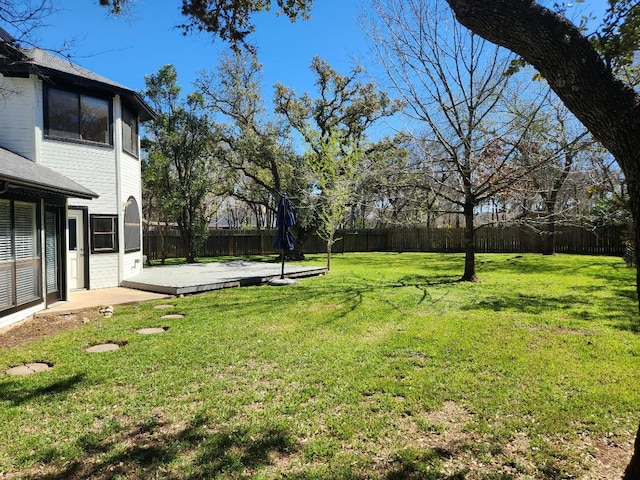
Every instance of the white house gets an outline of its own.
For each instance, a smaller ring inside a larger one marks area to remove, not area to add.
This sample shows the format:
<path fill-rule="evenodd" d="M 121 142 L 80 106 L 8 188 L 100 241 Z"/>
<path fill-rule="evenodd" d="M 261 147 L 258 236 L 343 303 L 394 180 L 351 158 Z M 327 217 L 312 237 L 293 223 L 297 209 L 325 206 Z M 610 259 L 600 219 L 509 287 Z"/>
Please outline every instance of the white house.
<path fill-rule="evenodd" d="M 68 299 L 70 290 L 113 287 L 142 271 L 141 231 L 141 174 L 138 123 L 150 119 L 155 114 L 136 92 L 43 50 L 20 48 L 4 30 L 0 29 L 0 327 L 19 321 L 54 303 Z"/>

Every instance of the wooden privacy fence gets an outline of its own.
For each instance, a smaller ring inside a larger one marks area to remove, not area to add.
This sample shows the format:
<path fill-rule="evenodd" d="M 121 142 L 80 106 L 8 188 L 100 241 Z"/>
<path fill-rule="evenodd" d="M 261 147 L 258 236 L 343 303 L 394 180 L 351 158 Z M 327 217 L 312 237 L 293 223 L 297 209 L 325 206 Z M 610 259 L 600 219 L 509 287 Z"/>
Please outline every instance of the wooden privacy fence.
<path fill-rule="evenodd" d="M 339 238 L 332 249 L 334 253 L 357 252 L 432 252 L 455 253 L 464 251 L 464 232 L 462 228 L 396 228 L 392 229 L 370 229 L 340 230 L 335 237 Z M 211 230 L 197 256 L 204 257 L 264 255 L 279 253 L 273 248 L 274 230 L 222 230 Z M 620 227 L 599 228 L 595 230 L 578 227 L 559 227 L 556 236 L 556 253 L 624 255 L 624 240 L 627 229 Z M 482 227 L 476 231 L 475 247 L 477 253 L 543 253 L 543 237 L 528 229 L 516 227 Z M 163 241 L 167 258 L 185 257 L 180 236 L 175 231 L 165 235 L 162 242 L 158 232 L 144 233 L 144 253 L 151 259 L 161 258 Z M 310 235 L 304 246 L 304 253 L 326 253 L 326 243 L 316 235 Z"/>

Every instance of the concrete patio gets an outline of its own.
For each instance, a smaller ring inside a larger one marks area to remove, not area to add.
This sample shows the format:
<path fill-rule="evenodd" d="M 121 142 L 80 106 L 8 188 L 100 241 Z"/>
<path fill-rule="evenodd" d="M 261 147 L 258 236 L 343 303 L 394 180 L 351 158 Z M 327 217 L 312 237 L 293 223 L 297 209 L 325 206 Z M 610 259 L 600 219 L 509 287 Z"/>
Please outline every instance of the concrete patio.
<path fill-rule="evenodd" d="M 71 291 L 69 301 L 57 302 L 48 308 L 37 313 L 36 316 L 43 316 L 72 313 L 78 311 L 102 306 L 117 305 L 139 303 L 139 302 L 169 298 L 170 295 L 119 287 L 91 290 L 83 290 Z"/>

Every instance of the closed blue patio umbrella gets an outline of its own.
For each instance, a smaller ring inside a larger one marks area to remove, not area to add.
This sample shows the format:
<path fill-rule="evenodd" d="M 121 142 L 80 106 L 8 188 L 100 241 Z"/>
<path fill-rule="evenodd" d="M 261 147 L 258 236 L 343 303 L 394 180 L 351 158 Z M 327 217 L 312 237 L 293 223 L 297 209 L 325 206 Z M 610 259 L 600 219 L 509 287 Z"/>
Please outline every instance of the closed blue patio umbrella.
<path fill-rule="evenodd" d="M 286 193 L 282 193 L 278 206 L 276 221 L 277 232 L 274 241 L 274 248 L 282 251 L 282 264 L 281 279 L 284 278 L 285 252 L 294 250 L 294 242 L 295 240 L 291 231 L 291 227 L 295 224 L 295 219 L 290 200 L 289 199 Z"/>

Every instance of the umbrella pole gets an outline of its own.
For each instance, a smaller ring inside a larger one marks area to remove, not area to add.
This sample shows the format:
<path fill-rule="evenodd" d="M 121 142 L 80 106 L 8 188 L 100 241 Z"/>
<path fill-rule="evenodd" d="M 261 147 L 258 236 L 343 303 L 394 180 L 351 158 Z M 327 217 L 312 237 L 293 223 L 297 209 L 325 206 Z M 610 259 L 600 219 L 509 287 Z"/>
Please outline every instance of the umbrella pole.
<path fill-rule="evenodd" d="M 282 253 L 281 274 L 281 279 L 284 279 L 285 259 L 285 255 L 286 235 L 286 229 L 283 223 L 282 232 Z"/>

